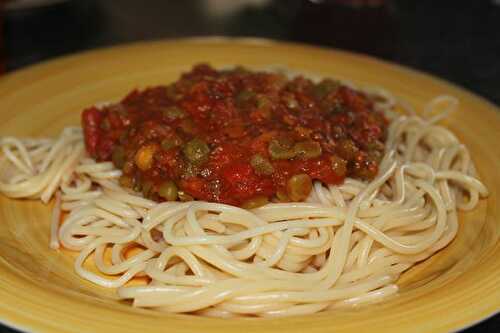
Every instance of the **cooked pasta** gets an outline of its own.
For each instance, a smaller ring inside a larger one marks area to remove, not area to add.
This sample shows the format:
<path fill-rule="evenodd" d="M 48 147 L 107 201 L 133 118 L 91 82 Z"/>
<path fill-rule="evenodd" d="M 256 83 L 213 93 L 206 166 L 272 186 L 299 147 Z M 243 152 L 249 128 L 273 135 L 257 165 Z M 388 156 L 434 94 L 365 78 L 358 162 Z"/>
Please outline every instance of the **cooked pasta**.
<path fill-rule="evenodd" d="M 96 162 L 86 155 L 81 128 L 65 128 L 57 139 L 22 139 L 11 137 L 0 138 L 2 157 L 0 191 L 8 197 L 38 199 L 47 204 L 53 198 L 53 216 L 50 228 L 50 246 L 55 249 L 61 247 L 79 253 L 74 266 L 77 275 L 102 287 L 116 289 L 119 298 L 132 301 L 133 306 L 151 308 L 174 313 L 188 313 L 220 317 L 243 316 L 275 317 L 313 313 L 345 306 L 376 302 L 398 292 L 397 277 L 416 263 L 426 259 L 450 243 L 458 231 L 457 211 L 474 209 L 480 199 L 488 195 L 488 191 L 478 178 L 469 152 L 453 133 L 436 123 L 459 104 L 453 97 L 440 96 L 430 102 L 421 117 L 410 112 L 393 112 L 396 103 L 390 94 L 376 90 L 366 91 L 377 98 L 376 108 L 383 109 L 390 121 L 384 155 L 377 176 L 370 182 L 347 178 L 343 184 L 336 186 L 315 182 L 311 193 L 305 202 L 270 203 L 256 209 L 245 209 L 224 204 L 199 201 L 157 203 L 119 185 L 118 180 L 122 172 L 110 162 Z"/>

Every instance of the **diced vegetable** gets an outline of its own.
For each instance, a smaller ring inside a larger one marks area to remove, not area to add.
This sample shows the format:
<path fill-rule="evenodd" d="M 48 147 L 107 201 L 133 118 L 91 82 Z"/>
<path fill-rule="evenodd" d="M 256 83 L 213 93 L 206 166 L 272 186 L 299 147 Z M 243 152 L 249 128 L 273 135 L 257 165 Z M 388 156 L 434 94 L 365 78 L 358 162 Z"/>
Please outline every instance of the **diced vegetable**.
<path fill-rule="evenodd" d="M 158 146 L 154 144 L 150 144 L 148 145 L 142 146 L 137 152 L 135 156 L 135 163 L 140 170 L 145 171 L 151 168 L 151 167 L 153 163 L 154 154 L 155 154 L 158 148 Z"/>
<path fill-rule="evenodd" d="M 266 205 L 268 202 L 268 198 L 264 196 L 258 196 L 244 202 L 241 207 L 245 209 L 252 209 L 260 207 Z"/>
<path fill-rule="evenodd" d="M 279 138 L 269 141 L 268 151 L 272 159 L 289 159 L 295 157 L 295 152 L 293 148 L 293 141 L 287 138 Z"/>
<path fill-rule="evenodd" d="M 305 174 L 299 174 L 293 176 L 288 180 L 287 185 L 287 193 L 289 198 L 293 201 L 302 201 L 306 199 L 309 195 L 312 189 L 312 181 L 309 175 Z"/>
<path fill-rule="evenodd" d="M 311 140 L 304 141 L 293 144 L 291 140 L 284 138 L 278 138 L 270 141 L 268 149 L 270 156 L 274 159 L 290 159 L 296 157 L 303 159 L 307 159 L 314 158 L 321 156 L 322 152 L 321 146 L 318 142 Z"/>
<path fill-rule="evenodd" d="M 311 140 L 307 140 L 309 141 L 304 141 L 296 143 L 294 147 L 295 156 L 303 159 L 307 159 L 319 157 L 322 153 L 322 149 L 320 144 L 318 142 Z"/>
<path fill-rule="evenodd" d="M 274 169 L 271 163 L 266 158 L 259 154 L 256 154 L 252 156 L 250 163 L 255 171 L 258 175 L 271 175 L 274 171 Z"/>

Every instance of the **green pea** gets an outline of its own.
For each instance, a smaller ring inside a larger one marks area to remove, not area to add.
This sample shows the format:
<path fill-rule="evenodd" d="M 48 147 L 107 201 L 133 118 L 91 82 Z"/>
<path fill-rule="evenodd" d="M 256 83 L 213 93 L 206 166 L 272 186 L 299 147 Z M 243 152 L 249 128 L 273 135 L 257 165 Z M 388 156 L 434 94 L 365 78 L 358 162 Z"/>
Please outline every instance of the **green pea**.
<path fill-rule="evenodd" d="M 321 156 L 322 152 L 322 150 L 321 146 L 318 142 L 311 140 L 307 140 L 309 141 L 304 141 L 296 143 L 294 147 L 295 155 L 300 158 L 304 159 L 308 159 L 315 158 Z"/>
<path fill-rule="evenodd" d="M 183 150 L 184 155 L 188 161 L 196 165 L 199 165 L 207 161 L 209 156 L 210 150 L 208 146 L 205 142 L 197 138 L 195 138 L 190 141 L 184 145 Z"/>
<path fill-rule="evenodd" d="M 178 189 L 176 185 L 173 181 L 166 181 L 161 184 L 158 191 L 158 195 L 168 201 L 173 201 L 177 200 L 178 194 Z"/>
<path fill-rule="evenodd" d="M 272 165 L 266 158 L 259 154 L 256 154 L 251 157 L 250 163 L 253 168 L 257 174 L 262 175 L 269 175 L 273 173 L 274 169 Z"/>
<path fill-rule="evenodd" d="M 292 201 L 302 201 L 306 199 L 309 195 L 312 189 L 312 181 L 309 175 L 305 174 L 298 174 L 293 176 L 288 180 L 287 185 L 287 193 L 289 197 Z"/>

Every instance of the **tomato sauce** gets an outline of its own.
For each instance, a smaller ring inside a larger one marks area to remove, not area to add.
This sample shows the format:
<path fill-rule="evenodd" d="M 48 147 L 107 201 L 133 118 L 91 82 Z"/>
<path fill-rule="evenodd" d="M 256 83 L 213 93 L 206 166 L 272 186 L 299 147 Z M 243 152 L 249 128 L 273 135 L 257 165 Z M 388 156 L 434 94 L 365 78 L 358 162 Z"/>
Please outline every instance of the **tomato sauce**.
<path fill-rule="evenodd" d="M 250 208 L 271 201 L 300 201 L 305 199 L 311 190 L 312 181 L 318 180 L 328 184 L 339 184 L 347 177 L 369 180 L 375 176 L 383 153 L 387 122 L 382 113 L 374 109 L 372 101 L 365 95 L 331 79 L 325 79 L 317 83 L 300 76 L 290 79 L 281 74 L 252 71 L 239 67 L 229 70 L 217 70 L 205 64 L 199 64 L 173 84 L 132 91 L 121 102 L 101 107 L 90 107 L 81 114 L 87 152 L 98 161 L 112 161 L 123 173 L 119 184 L 142 192 L 147 197 L 158 201 L 195 199 L 237 205 Z"/>

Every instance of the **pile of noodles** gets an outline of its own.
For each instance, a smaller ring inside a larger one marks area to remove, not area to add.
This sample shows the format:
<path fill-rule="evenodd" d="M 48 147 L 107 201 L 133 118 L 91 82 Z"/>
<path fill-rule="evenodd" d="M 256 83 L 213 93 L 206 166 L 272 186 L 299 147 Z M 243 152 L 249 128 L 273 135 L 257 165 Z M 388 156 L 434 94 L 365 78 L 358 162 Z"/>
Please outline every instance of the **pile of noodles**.
<path fill-rule="evenodd" d="M 46 203 L 55 198 L 50 234 L 50 246 L 55 249 L 62 247 L 79 253 L 74 265 L 76 273 L 83 278 L 103 287 L 116 288 L 120 299 L 131 299 L 134 306 L 154 308 L 174 313 L 189 313 L 223 317 L 246 315 L 269 317 L 312 313 L 338 307 L 374 302 L 396 293 L 398 288 L 395 282 L 403 271 L 449 244 L 457 234 L 457 210 L 472 210 L 481 198 L 487 196 L 487 189 L 478 179 L 468 150 L 449 130 L 436 123 L 459 104 L 450 96 L 440 96 L 430 102 L 420 117 L 406 107 L 406 112 L 395 113 L 395 100 L 384 91 L 366 91 L 390 120 L 385 154 L 376 177 L 371 183 L 348 178 L 342 185 L 328 186 L 316 181 L 307 202 L 273 203 L 250 210 L 222 204 L 197 201 L 156 203 L 118 185 L 120 173 L 111 162 L 98 163 L 86 156 L 81 128 L 65 128 L 57 139 L 22 139 L 11 137 L 1 137 L 1 167 L 0 192 L 12 198 L 34 198 Z M 136 277 L 141 277 L 144 284 L 130 283 Z"/>

